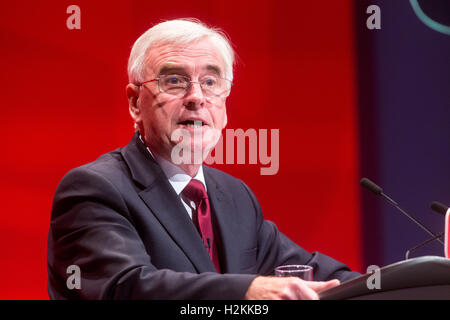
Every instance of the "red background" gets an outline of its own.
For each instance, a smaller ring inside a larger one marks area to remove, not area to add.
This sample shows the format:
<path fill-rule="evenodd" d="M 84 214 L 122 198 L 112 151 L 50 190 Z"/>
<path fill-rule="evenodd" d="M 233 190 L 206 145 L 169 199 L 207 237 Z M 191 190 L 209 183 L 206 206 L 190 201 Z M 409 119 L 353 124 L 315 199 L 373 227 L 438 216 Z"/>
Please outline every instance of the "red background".
<path fill-rule="evenodd" d="M 208 24 L 222 28 L 230 37 L 238 56 L 233 89 L 228 101 L 229 128 L 280 129 L 280 170 L 275 176 L 260 176 L 260 165 L 221 165 L 221 169 L 245 181 L 259 198 L 266 218 L 276 222 L 280 230 L 307 250 L 320 251 L 346 263 L 355 270 L 361 271 L 361 245 L 358 182 L 357 126 L 352 1 L 297 1 L 287 2 L 265 1 L 171 1 L 169 5 L 152 1 L 77 1 L 7 1 L 0 12 L 1 59 L 1 119 L 0 134 L 3 150 L 0 160 L 0 209 L 2 220 L 0 227 L 0 299 L 47 299 L 46 245 L 53 194 L 61 178 L 69 169 L 94 160 L 103 153 L 125 145 L 131 138 L 134 130 L 128 113 L 125 87 L 127 83 L 126 66 L 129 51 L 135 39 L 152 25 L 164 19 L 183 17 L 196 17 Z M 81 30 L 68 30 L 66 26 L 66 9 L 71 3 L 81 7 Z"/>

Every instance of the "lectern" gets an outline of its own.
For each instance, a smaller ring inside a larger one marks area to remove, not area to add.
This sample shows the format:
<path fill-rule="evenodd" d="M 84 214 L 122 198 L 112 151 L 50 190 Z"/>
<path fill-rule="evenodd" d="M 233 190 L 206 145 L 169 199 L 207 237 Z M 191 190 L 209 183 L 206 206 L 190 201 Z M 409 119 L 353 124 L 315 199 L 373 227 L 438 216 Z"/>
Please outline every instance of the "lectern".
<path fill-rule="evenodd" d="M 403 299 L 407 300 L 412 299 L 419 300 L 443 300 L 450 299 L 450 259 L 436 256 L 425 256 L 395 263 L 384 267 L 380 269 L 380 284 L 379 289 L 375 288 L 370 290 L 366 280 L 374 274 L 366 274 L 359 277 L 343 283 L 338 286 L 322 292 L 319 296 L 323 300 L 398 300 Z"/>

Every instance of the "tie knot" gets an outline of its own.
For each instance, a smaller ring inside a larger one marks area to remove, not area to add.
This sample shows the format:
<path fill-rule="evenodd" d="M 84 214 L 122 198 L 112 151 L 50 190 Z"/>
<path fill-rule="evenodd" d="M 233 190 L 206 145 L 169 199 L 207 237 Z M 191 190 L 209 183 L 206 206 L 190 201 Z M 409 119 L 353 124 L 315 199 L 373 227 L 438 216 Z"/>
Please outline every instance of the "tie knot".
<path fill-rule="evenodd" d="M 184 196 L 193 201 L 197 204 L 203 199 L 207 199 L 208 198 L 205 187 L 201 181 L 195 179 L 191 179 L 191 180 L 188 184 L 183 190 L 182 192 Z"/>

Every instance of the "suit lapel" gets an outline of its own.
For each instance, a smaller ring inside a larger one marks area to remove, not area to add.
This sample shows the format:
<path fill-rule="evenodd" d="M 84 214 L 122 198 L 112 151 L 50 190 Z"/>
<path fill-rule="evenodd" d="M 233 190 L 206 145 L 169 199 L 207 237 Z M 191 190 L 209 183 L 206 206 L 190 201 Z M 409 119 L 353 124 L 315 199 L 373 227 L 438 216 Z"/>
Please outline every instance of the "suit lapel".
<path fill-rule="evenodd" d="M 164 176 L 164 181 L 156 181 L 156 183 L 139 193 L 140 196 L 177 244 L 191 261 L 199 273 L 209 271 L 215 271 L 214 265 L 208 254 L 194 225 L 188 215 L 179 198 Z"/>
<path fill-rule="evenodd" d="M 178 196 L 168 181 L 164 173 L 154 159 L 152 158 L 139 138 L 135 135 L 132 141 L 122 150 L 122 154 L 129 167 L 134 180 L 145 188 L 138 194 L 168 233 L 186 255 L 199 273 L 208 271 L 212 272 L 216 271 L 214 265 L 208 254 L 194 225 L 188 215 Z"/>
<path fill-rule="evenodd" d="M 211 169 L 203 165 L 205 176 L 205 180 L 207 185 L 209 198 L 213 209 L 220 235 L 222 246 L 218 249 L 223 251 L 220 255 L 222 259 L 221 263 L 224 273 L 239 273 L 239 249 L 241 246 L 239 240 L 239 229 L 236 224 L 238 220 L 233 217 L 237 211 L 235 203 L 232 197 L 223 191 L 221 187 L 214 178 Z"/>

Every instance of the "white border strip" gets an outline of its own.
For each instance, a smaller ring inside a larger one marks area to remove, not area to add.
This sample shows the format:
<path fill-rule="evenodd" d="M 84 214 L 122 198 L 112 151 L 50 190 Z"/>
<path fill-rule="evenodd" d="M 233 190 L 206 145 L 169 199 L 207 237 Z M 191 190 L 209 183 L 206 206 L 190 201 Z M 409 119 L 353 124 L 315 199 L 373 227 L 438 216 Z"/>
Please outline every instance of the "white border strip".
<path fill-rule="evenodd" d="M 450 221 L 449 223 L 450 215 L 450 208 L 449 208 L 446 213 L 445 218 L 445 246 L 444 248 L 445 252 L 445 256 L 446 258 L 450 258 L 449 249 L 449 240 L 450 242 L 449 233 L 449 227 Z"/>

